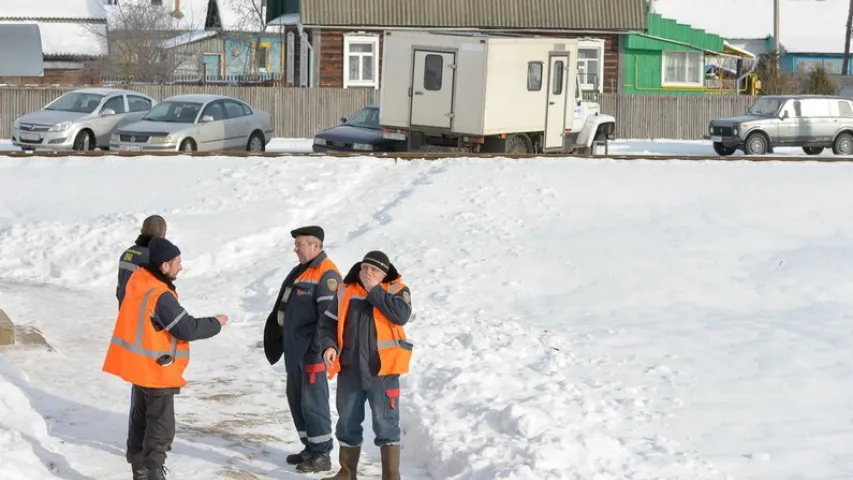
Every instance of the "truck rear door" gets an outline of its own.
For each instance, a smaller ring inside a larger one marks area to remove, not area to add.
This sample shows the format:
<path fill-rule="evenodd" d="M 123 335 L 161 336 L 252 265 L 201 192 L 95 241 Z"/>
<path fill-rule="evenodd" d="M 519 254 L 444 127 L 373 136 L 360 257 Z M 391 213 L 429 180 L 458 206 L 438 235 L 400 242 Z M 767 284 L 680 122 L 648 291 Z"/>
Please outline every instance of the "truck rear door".
<path fill-rule="evenodd" d="M 455 81 L 455 62 L 456 54 L 452 52 L 417 50 L 413 51 L 413 66 L 411 88 L 410 125 L 414 126 L 450 129 L 453 113 L 453 93 Z"/>

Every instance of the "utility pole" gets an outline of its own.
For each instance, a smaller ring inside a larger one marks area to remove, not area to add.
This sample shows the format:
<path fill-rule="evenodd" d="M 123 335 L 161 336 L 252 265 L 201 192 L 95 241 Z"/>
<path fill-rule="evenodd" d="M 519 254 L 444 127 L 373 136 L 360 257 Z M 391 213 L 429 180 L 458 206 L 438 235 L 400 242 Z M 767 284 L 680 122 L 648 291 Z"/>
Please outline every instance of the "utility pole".
<path fill-rule="evenodd" d="M 655 0 L 648 0 L 648 12 L 651 13 L 655 13 Z"/>
<path fill-rule="evenodd" d="M 775 65 L 777 72 L 780 68 L 780 60 L 781 56 L 780 47 L 779 33 L 780 27 L 780 0 L 774 0 L 774 39 Z"/>
<path fill-rule="evenodd" d="M 851 42 L 851 35 L 853 35 L 853 0 L 851 0 L 849 6 L 846 26 L 845 45 L 844 56 L 842 64 L 842 75 L 849 76 L 849 62 Z"/>

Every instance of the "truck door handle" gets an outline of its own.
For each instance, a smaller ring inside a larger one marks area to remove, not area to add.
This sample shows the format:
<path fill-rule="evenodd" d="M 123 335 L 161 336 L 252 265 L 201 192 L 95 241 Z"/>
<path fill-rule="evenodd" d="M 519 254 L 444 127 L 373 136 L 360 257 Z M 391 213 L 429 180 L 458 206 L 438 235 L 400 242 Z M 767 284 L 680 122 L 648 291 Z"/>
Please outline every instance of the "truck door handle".
<path fill-rule="evenodd" d="M 549 102 L 549 105 L 555 105 L 555 102 Z"/>
<path fill-rule="evenodd" d="M 413 93 L 416 95 L 421 95 L 424 93 L 420 91 L 417 91 Z"/>

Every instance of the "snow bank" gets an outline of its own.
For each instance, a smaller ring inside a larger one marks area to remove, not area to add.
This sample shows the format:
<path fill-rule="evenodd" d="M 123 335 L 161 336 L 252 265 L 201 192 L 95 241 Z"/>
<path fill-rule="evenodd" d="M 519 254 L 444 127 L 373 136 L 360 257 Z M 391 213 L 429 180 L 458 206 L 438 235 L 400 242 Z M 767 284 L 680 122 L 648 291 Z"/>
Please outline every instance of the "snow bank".
<path fill-rule="evenodd" d="M 289 229 L 308 223 L 324 225 L 330 257 L 345 271 L 370 249 L 386 250 L 411 288 L 415 315 L 406 330 L 416 346 L 411 373 L 403 378 L 404 475 L 406 479 L 717 478 L 842 477 L 849 469 L 851 433 L 837 427 L 852 422 L 849 400 L 853 258 L 853 224 L 841 221 L 853 208 L 853 167 L 849 164 L 474 159 L 401 162 L 386 159 L 173 157 L 0 160 L 0 279 L 18 286 L 13 299 L 62 354 L 29 363 L 50 393 L 69 401 L 44 415 L 54 419 L 73 409 L 85 425 L 57 422 L 56 436 L 78 440 L 61 446 L 69 464 L 83 475 L 111 480 L 126 468 L 121 458 L 128 388 L 98 371 L 116 311 L 113 295 L 116 255 L 132 241 L 145 214 L 162 213 L 169 223 L 169 235 L 182 250 L 185 269 L 177 284 L 182 298 L 194 316 L 225 312 L 233 318 L 221 335 L 196 344 L 179 413 L 182 436 L 169 459 L 194 478 L 216 478 L 224 464 L 262 478 L 296 478 L 280 472 L 282 455 L 301 449 L 287 412 L 280 368 L 270 368 L 256 346 L 281 281 L 295 262 Z M 377 455 L 367 421 L 364 479 L 377 478 Z M 157 189 L 128 189 L 128 182 Z"/>
<path fill-rule="evenodd" d="M 60 478 L 51 473 L 36 453 L 36 450 L 43 450 L 42 442 L 50 440 L 44 419 L 33 409 L 27 396 L 18 386 L 28 381 L 24 375 L 14 367 L 0 353 L 0 478 L 7 480 L 35 480 Z"/>

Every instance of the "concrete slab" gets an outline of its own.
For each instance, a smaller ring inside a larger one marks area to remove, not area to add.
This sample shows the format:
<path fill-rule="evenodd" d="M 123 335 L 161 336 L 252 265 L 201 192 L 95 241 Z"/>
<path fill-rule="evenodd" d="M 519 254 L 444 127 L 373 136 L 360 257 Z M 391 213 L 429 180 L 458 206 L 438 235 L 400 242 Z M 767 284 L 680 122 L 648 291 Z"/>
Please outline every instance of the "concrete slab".
<path fill-rule="evenodd" d="M 17 345 L 24 346 L 41 346 L 51 351 L 55 351 L 48 343 L 41 332 L 35 327 L 24 325 L 15 325 L 7 314 L 0 308 L 0 347 Z"/>

